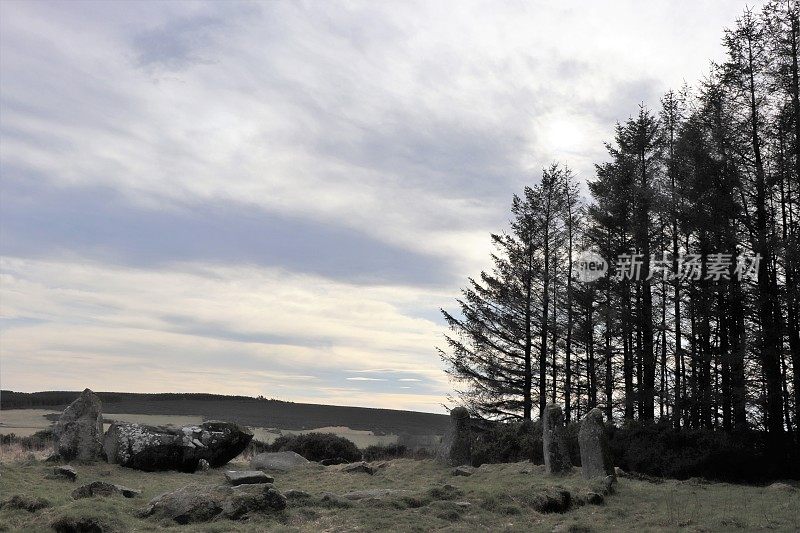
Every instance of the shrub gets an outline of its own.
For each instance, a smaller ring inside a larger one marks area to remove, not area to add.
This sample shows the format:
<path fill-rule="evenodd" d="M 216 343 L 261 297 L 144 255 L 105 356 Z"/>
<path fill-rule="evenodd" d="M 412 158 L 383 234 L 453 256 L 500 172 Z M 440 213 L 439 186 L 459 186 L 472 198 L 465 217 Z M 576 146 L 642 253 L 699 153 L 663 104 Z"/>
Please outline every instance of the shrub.
<path fill-rule="evenodd" d="M 472 447 L 472 461 L 474 467 L 486 463 L 503 463 L 530 460 L 537 464 L 543 463 L 541 423 L 527 421 L 525 422 L 513 422 L 493 424 L 477 434 Z"/>
<path fill-rule="evenodd" d="M 759 432 L 729 433 L 707 429 L 686 429 L 676 430 L 668 424 L 646 424 L 631 422 L 622 427 L 609 426 L 608 431 L 612 462 L 626 471 L 652 476 L 682 479 L 697 477 L 720 481 L 739 482 L 763 482 L 773 479 L 800 479 L 800 456 L 797 450 L 789 451 L 783 456 L 767 453 L 766 434 Z M 512 462 L 530 460 L 538 465 L 543 463 L 541 423 L 529 422 L 490 423 L 481 422 L 476 424 L 480 429 L 473 432 L 472 461 L 474 467 L 484 463 Z M 567 445 L 573 465 L 580 466 L 580 454 L 578 442 L 579 422 L 572 422 L 566 425 Z"/>
<path fill-rule="evenodd" d="M 276 439 L 270 447 L 270 451 L 293 451 L 311 461 L 321 461 L 325 459 L 341 458 L 351 462 L 361 460 L 361 453 L 354 443 L 347 439 L 331 433 L 308 433 L 297 435 L 284 435 Z"/>
<path fill-rule="evenodd" d="M 406 456 L 408 451 L 405 445 L 399 444 L 390 444 L 388 445 L 371 445 L 363 450 L 363 454 L 364 460 L 369 461 L 392 459 Z"/>
<path fill-rule="evenodd" d="M 12 433 L 10 434 L 0 435 L 0 444 L 7 445 L 16 444 L 27 450 L 41 450 L 53 448 L 53 434 L 52 429 L 48 428 L 37 432 L 28 436 L 18 436 Z"/>
<path fill-rule="evenodd" d="M 610 445 L 615 464 L 626 470 L 649 475 L 681 479 L 697 477 L 721 481 L 761 482 L 777 478 L 800 478 L 800 460 L 796 450 L 787 452 L 783 457 L 767 452 L 766 435 L 760 432 L 727 433 L 708 429 L 686 429 L 676 430 L 663 424 L 652 424 L 630 423 L 625 428 L 610 428 Z"/>

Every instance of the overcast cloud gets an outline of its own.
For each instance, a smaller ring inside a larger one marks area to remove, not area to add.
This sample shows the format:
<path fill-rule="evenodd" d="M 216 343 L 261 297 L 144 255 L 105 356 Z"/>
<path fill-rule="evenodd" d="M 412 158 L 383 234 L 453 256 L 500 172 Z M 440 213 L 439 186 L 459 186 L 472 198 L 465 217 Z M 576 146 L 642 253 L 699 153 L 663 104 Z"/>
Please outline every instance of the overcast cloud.
<path fill-rule="evenodd" d="M 2 388 L 16 390 L 91 389 L 144 392 L 187 391 L 258 395 L 288 400 L 439 411 L 449 388 L 435 351 L 444 330 L 436 309 L 450 306 L 464 278 L 485 267 L 490 233 L 504 227 L 510 198 L 552 161 L 563 161 L 588 180 L 616 121 L 635 113 L 641 101 L 655 108 L 663 91 L 701 78 L 711 59 L 720 59 L 722 29 L 742 13 L 744 1 L 666 1 L 544 2 L 19 2 L 0 2 L 0 283 Z"/>

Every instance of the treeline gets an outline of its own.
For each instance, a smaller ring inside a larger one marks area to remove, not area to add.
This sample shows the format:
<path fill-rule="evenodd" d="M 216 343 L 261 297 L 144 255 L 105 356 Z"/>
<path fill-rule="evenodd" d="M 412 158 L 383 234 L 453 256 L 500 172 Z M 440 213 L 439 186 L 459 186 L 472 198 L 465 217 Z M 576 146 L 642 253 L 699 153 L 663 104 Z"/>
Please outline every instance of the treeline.
<path fill-rule="evenodd" d="M 556 164 L 544 170 L 540 181 L 512 199 L 510 230 L 493 236 L 492 269 L 469 281 L 458 300 L 458 314 L 442 310 L 450 329 L 440 354 L 459 391 L 453 401 L 465 405 L 478 415 L 496 419 L 531 419 L 550 401 L 562 403 L 568 421 L 597 406 L 615 421 L 658 421 L 676 428 L 706 428 L 730 431 L 767 430 L 777 443 L 797 435 L 800 400 L 800 259 L 798 252 L 800 204 L 800 103 L 798 95 L 798 2 L 771 1 L 759 12 L 746 11 L 722 37 L 727 56 L 696 87 L 667 92 L 656 110 L 641 106 L 636 114 L 616 126 L 614 137 L 607 144 L 608 158 L 587 181 L 591 199 L 583 202 L 571 170 Z M 610 267 L 610 274 L 588 282 L 583 269 L 586 249 L 595 251 Z"/>

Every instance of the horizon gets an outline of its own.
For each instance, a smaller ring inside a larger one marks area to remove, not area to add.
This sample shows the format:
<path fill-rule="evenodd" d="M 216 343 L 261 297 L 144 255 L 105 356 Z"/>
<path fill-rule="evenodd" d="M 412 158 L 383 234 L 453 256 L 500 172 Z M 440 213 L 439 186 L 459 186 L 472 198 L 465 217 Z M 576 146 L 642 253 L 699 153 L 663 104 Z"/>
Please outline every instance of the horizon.
<path fill-rule="evenodd" d="M 607 159 L 602 141 L 642 103 L 655 110 L 663 92 L 702 79 L 710 62 L 723 57 L 722 28 L 732 26 L 747 2 L 697 2 L 690 11 L 673 9 L 674 3 L 600 2 L 578 8 L 538 4 L 460 5 L 413 3 L 329 5 L 230 3 L 25 3 L 0 3 L 0 136 L 0 277 L 0 385 L 13 391 L 132 388 L 138 393 L 199 393 L 284 398 L 288 402 L 391 409 L 440 414 L 452 389 L 434 347 L 444 344 L 445 323 L 437 309 L 454 309 L 460 286 L 488 266 L 489 234 L 507 227 L 510 199 L 554 160 L 571 166 L 584 186 L 593 176 L 593 164 Z"/>

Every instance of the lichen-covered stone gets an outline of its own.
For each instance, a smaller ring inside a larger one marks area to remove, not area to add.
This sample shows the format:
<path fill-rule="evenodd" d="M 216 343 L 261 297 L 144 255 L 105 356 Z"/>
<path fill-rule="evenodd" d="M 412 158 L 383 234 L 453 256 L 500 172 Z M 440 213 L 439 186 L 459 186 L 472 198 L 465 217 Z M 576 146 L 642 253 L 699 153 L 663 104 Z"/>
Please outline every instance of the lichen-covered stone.
<path fill-rule="evenodd" d="M 138 514 L 143 517 L 168 518 L 180 524 L 205 522 L 220 516 L 231 519 L 239 519 L 250 513 L 256 512 L 269 513 L 286 509 L 286 498 L 269 484 L 235 486 L 223 485 L 212 486 L 200 484 L 192 484 L 156 497 Z"/>
<path fill-rule="evenodd" d="M 208 421 L 196 426 L 186 426 L 178 428 L 169 426 L 149 426 L 137 424 L 113 423 L 105 435 L 103 446 L 109 462 L 145 471 L 176 470 L 183 472 L 193 472 L 197 470 L 201 460 L 205 459 L 211 467 L 222 466 L 241 453 L 253 437 L 250 431 L 235 423 L 216 421 Z"/>
<path fill-rule="evenodd" d="M 589 479 L 597 477 L 605 478 L 609 476 L 616 480 L 615 470 L 613 466 L 610 454 L 608 439 L 606 434 L 602 411 L 598 408 L 592 408 L 582 421 L 578 437 L 582 467 L 582 474 L 584 478 Z"/>
<path fill-rule="evenodd" d="M 68 461 L 93 462 L 102 458 L 103 422 L 101 400 L 88 388 L 83 391 L 79 397 L 66 408 L 53 428 L 54 440 L 54 452 L 59 456 L 60 460 Z"/>
<path fill-rule="evenodd" d="M 553 475 L 567 474 L 572 468 L 565 433 L 564 420 L 561 407 L 555 404 L 550 404 L 546 406 L 542 422 L 543 434 L 543 449 L 545 468 L 546 473 Z"/>

